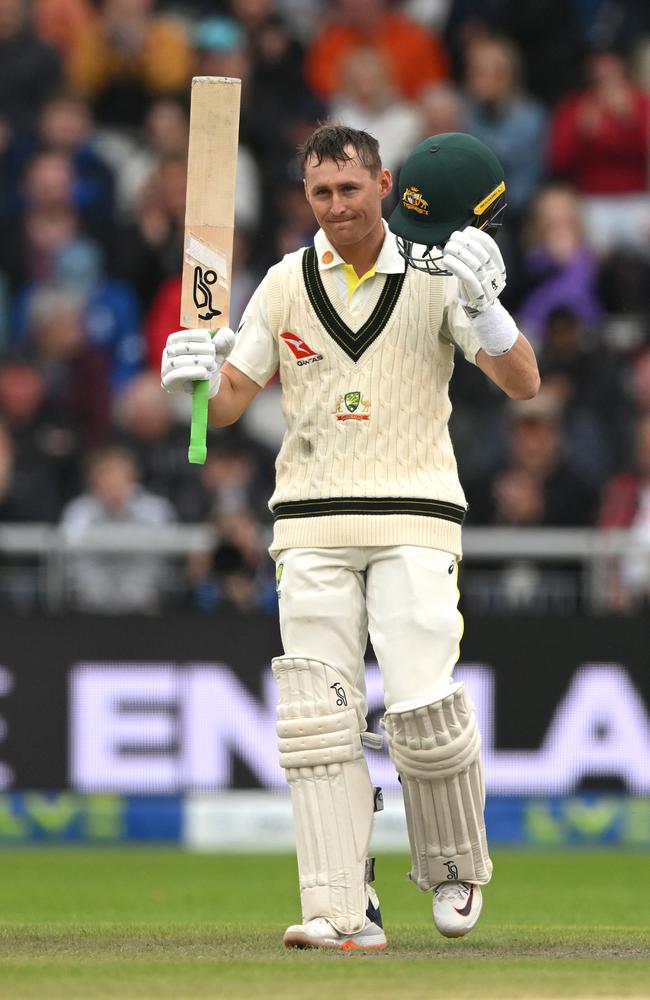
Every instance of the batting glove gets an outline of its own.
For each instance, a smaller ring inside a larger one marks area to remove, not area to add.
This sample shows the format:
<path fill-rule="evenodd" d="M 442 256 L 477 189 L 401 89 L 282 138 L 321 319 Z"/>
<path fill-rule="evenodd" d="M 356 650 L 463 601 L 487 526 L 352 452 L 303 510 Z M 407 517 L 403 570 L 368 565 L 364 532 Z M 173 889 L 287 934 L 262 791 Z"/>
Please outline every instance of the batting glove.
<path fill-rule="evenodd" d="M 486 233 L 473 227 L 468 227 L 464 230 L 453 232 L 444 247 L 441 266 L 456 276 L 459 282 L 462 303 L 470 315 L 482 312 L 499 296 L 506 283 L 506 271 L 501 253 L 495 241 Z"/>
<path fill-rule="evenodd" d="M 161 373 L 161 385 L 169 393 L 185 392 L 192 394 L 194 382 L 210 380 L 209 399 L 218 393 L 221 377 L 220 370 L 235 344 L 235 334 L 231 329 L 224 327 L 213 334 L 206 329 L 189 329 L 170 334 L 162 354 Z"/>
<path fill-rule="evenodd" d="M 444 248 L 441 265 L 457 277 L 460 290 L 460 301 L 472 321 L 472 325 L 483 350 L 491 356 L 499 356 L 507 352 L 514 344 L 518 336 L 518 330 L 514 320 L 497 299 L 506 284 L 506 271 L 501 253 L 495 241 L 487 233 L 470 226 L 466 230 L 453 232 Z"/>

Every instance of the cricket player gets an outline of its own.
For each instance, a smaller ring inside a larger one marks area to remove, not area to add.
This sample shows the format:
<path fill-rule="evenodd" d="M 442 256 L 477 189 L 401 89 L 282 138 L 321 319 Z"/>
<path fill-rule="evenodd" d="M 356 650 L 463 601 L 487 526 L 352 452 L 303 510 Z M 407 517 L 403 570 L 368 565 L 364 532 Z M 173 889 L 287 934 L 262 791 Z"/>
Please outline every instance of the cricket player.
<path fill-rule="evenodd" d="M 382 167 L 377 141 L 367 133 L 339 125 L 323 125 L 301 147 L 305 194 L 320 227 L 311 246 L 287 255 L 268 272 L 251 299 L 237 332 L 186 330 L 170 335 L 163 355 L 162 384 L 168 392 L 190 391 L 195 380 L 210 380 L 209 420 L 215 428 L 233 424 L 279 368 L 287 430 L 276 462 L 277 482 L 270 504 L 275 520 L 271 553 L 276 561 L 283 655 L 272 662 L 279 695 L 277 728 L 281 763 L 291 787 L 303 922 L 288 928 L 283 939 L 288 947 L 381 949 L 387 945 L 368 853 L 374 814 L 381 797 L 371 784 L 363 746 L 376 746 L 380 737 L 366 731 L 364 656 L 369 633 L 384 680 L 386 712 L 382 724 L 402 788 L 412 857 L 411 878 L 422 891 L 432 891 L 434 924 L 445 937 L 464 936 L 477 922 L 482 905 L 481 888 L 492 877 L 484 821 L 484 785 L 475 710 L 466 690 L 452 678 L 463 626 L 458 604 L 457 569 L 466 504 L 447 427 L 451 408 L 448 393 L 456 346 L 511 398 L 533 398 L 540 383 L 534 352 L 498 299 L 507 279 L 501 254 L 489 233 L 506 203 L 502 166 L 488 148 L 468 134 L 448 133 L 428 138 L 411 153 L 400 174 L 398 205 L 386 226 L 380 208 L 392 189 L 391 173 Z"/>

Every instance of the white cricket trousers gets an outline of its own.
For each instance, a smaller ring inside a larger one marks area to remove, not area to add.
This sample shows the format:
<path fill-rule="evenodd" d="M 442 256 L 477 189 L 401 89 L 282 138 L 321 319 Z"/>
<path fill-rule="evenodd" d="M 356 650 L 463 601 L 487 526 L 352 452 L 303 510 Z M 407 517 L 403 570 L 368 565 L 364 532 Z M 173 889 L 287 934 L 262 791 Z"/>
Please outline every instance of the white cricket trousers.
<path fill-rule="evenodd" d="M 341 673 L 358 713 L 361 725 L 365 729 L 366 704 L 364 658 L 369 633 L 383 677 L 386 707 L 416 699 L 423 704 L 434 702 L 447 693 L 458 656 L 464 621 L 458 609 L 457 560 L 452 554 L 426 547 L 401 545 L 395 546 L 326 548 L 293 548 L 280 551 L 276 558 L 281 634 L 285 655 L 325 661 Z"/>

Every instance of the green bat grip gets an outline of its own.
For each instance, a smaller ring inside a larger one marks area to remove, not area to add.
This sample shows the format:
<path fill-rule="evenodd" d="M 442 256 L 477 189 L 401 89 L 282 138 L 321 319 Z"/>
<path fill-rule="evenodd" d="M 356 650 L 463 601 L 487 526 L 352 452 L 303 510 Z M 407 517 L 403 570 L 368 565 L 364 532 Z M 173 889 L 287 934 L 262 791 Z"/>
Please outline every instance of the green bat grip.
<path fill-rule="evenodd" d="M 188 461 L 193 464 L 204 464 L 207 456 L 206 438 L 207 434 L 208 408 L 210 381 L 205 380 L 194 383 L 192 398 L 192 412 Z"/>
<path fill-rule="evenodd" d="M 192 402 L 192 411 L 190 437 L 188 453 L 188 459 L 191 464 L 204 464 L 207 456 L 207 446 L 206 441 L 207 433 L 208 410 L 210 379 L 196 382 L 193 387 Z M 214 337 L 217 331 L 210 330 L 210 336 Z"/>

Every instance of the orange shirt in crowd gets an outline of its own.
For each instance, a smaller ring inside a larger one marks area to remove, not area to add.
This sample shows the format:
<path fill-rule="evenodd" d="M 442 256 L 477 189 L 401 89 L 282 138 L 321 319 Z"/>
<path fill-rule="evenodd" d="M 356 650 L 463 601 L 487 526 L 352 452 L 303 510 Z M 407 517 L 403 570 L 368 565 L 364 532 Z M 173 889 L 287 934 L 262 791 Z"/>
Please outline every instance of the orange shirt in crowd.
<path fill-rule="evenodd" d="M 94 9 L 89 0 L 35 0 L 33 6 L 35 30 L 39 38 L 65 54 L 75 43 L 80 31 L 86 27 L 94 18 Z"/>
<path fill-rule="evenodd" d="M 366 33 L 352 26 L 335 24 L 327 25 L 317 34 L 308 50 L 305 69 L 309 85 L 320 98 L 329 99 L 338 88 L 341 62 L 350 52 L 359 48 L 374 48 L 382 54 L 391 68 L 395 85 L 406 100 L 416 99 L 421 89 L 429 84 L 449 79 L 449 60 L 445 49 L 436 35 L 398 14 L 386 13 L 377 28 Z"/>
<path fill-rule="evenodd" d="M 114 81 L 137 77 L 152 95 L 180 92 L 188 87 L 194 65 L 194 57 L 189 39 L 178 21 L 154 16 L 150 21 L 140 50 L 127 55 L 112 45 L 104 33 L 102 21 L 97 19 L 80 31 L 76 43 L 68 55 L 68 79 L 77 92 L 91 99 Z"/>

